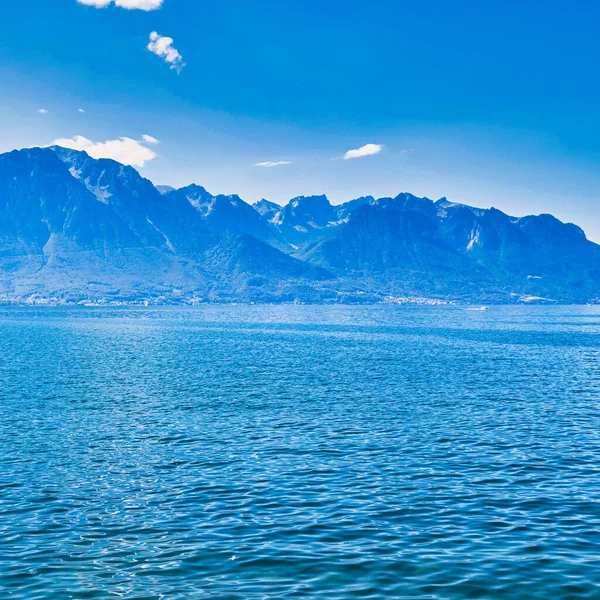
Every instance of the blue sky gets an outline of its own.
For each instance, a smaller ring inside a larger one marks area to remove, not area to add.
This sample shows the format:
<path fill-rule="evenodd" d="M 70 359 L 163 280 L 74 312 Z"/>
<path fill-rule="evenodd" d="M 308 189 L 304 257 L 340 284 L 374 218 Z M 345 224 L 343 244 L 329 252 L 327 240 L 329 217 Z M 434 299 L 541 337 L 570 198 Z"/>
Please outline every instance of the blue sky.
<path fill-rule="evenodd" d="M 510 1 L 282 0 L 115 0 L 120 3 L 160 4 L 156 10 L 125 9 L 108 0 L 84 0 L 111 5 L 101 9 L 74 0 L 21 0 L 0 6 L 0 151 L 82 136 L 99 153 L 114 153 L 144 165 L 139 170 L 154 182 L 179 186 L 195 181 L 215 193 L 238 193 L 250 203 L 263 197 L 282 203 L 299 194 L 326 193 L 335 204 L 365 194 L 384 196 L 404 191 L 487 207 L 492 205 L 515 215 L 548 212 L 583 226 L 590 238 L 600 242 L 600 42 L 600 2 Z M 344 160 L 346 152 L 371 144 L 383 147 L 375 154 Z M 158 139 L 159 145 L 142 140 L 143 134 Z M 121 138 L 130 138 L 128 145 L 108 143 Z M 270 167 L 253 165 L 270 162 L 288 163 Z"/>

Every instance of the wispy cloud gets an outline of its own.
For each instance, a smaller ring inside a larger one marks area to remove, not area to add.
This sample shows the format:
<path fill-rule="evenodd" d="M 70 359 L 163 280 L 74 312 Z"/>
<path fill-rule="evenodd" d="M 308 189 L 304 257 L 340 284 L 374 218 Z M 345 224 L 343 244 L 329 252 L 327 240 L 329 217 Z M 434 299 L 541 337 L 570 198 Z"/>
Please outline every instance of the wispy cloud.
<path fill-rule="evenodd" d="M 174 39 L 160 35 L 155 31 L 150 34 L 150 41 L 147 47 L 149 51 L 164 59 L 170 66 L 170 68 L 180 73 L 182 69 L 186 66 L 180 53 L 173 45 Z"/>
<path fill-rule="evenodd" d="M 264 167 L 268 168 L 291 164 L 291 161 L 265 161 L 267 162 L 263 162 L 255 164 L 253 165 L 256 167 Z"/>
<path fill-rule="evenodd" d="M 357 149 L 349 150 L 344 156 L 344 160 L 359 158 L 380 153 L 383 149 L 383 145 L 370 143 L 372 144 L 367 144 Z"/>
<path fill-rule="evenodd" d="M 159 140 L 152 136 L 145 134 L 143 135 L 142 136 L 142 140 L 147 143 L 150 144 L 155 145 L 160 143 Z"/>
<path fill-rule="evenodd" d="M 98 8 L 106 8 L 114 2 L 116 6 L 130 10 L 137 9 L 147 11 L 155 10 L 161 7 L 164 1 L 165 0 L 77 0 L 77 2 L 81 4 Z"/>
<path fill-rule="evenodd" d="M 48 114 L 48 111 L 46 109 L 42 108 L 38 110 L 39 113 L 45 115 L 43 114 Z"/>
<path fill-rule="evenodd" d="M 79 108 L 78 111 L 79 113 L 83 113 L 87 112 L 82 108 Z"/>
<path fill-rule="evenodd" d="M 153 142 L 147 142 L 146 137 L 150 138 L 152 136 L 143 136 L 141 140 L 136 140 L 126 137 L 121 137 L 117 139 L 103 142 L 94 142 L 82 136 L 76 136 L 72 138 L 61 138 L 53 141 L 51 145 L 87 152 L 92 158 L 109 158 L 126 165 L 140 167 L 144 167 L 145 163 L 154 159 L 158 156 L 153 150 L 144 145 L 146 143 L 158 143 L 158 139 L 152 138 Z"/>

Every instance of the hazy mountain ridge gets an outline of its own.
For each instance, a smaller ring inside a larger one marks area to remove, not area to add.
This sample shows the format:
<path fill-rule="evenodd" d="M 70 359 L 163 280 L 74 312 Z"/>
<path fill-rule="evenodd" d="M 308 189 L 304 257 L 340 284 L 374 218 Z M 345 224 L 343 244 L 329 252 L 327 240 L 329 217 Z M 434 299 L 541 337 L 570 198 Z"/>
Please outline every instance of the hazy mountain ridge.
<path fill-rule="evenodd" d="M 324 270 L 297 260 L 252 237 L 234 230 L 226 232 L 215 231 L 188 199 L 175 194 L 162 194 L 133 169 L 110 160 L 94 160 L 84 153 L 61 149 L 37 149 L 12 152 L 0 156 L 0 299 L 50 298 L 104 300 L 168 299 L 195 298 L 206 300 L 235 297 L 244 285 L 243 299 L 258 301 L 275 301 L 306 279 L 312 282 L 329 276 Z M 243 257 L 248 267 L 244 270 L 234 261 L 214 261 L 215 248 L 223 248 L 226 239 L 233 256 Z M 246 290 L 253 278 L 258 278 L 262 285 Z M 253 255 L 261 256 L 264 260 L 252 260 Z"/>
<path fill-rule="evenodd" d="M 436 202 L 404 193 L 392 198 L 364 197 L 333 207 L 325 196 L 296 197 L 283 207 L 264 199 L 252 206 L 237 196 L 214 195 L 197 184 L 178 189 L 154 185 L 132 168 L 107 159 L 94 160 L 85 153 L 53 147 L 22 150 L 0 155 L 0 299 L 22 301 L 40 299 L 106 301 L 209 301 L 302 302 L 379 301 L 389 296 L 508 302 L 537 298 L 563 302 L 585 302 L 600 298 L 600 246 L 587 240 L 583 231 L 575 225 L 563 223 L 549 215 L 514 218 L 496 209 L 479 209 L 441 199 Z"/>

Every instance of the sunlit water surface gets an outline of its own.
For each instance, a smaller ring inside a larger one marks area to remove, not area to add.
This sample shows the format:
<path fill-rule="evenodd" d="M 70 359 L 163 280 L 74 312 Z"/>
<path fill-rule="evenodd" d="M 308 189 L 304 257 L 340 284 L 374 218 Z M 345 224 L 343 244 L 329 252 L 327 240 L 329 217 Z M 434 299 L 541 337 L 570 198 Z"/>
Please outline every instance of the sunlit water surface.
<path fill-rule="evenodd" d="M 32 600 L 74 598 L 262 599 L 275 598 L 571 599 L 600 598 L 600 309 L 588 307 L 495 307 L 479 312 L 457 307 L 210 307 L 188 308 L 0 308 L 0 597 Z"/>

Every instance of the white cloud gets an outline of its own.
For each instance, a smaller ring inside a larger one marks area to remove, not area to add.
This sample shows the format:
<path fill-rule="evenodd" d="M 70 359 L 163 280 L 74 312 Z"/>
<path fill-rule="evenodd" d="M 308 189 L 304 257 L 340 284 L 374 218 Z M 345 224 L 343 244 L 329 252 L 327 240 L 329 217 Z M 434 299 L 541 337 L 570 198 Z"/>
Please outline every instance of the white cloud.
<path fill-rule="evenodd" d="M 164 1 L 165 0 L 76 0 L 81 4 L 98 8 L 106 8 L 114 2 L 116 6 L 128 9 L 137 9 L 147 11 L 155 10 L 161 7 Z"/>
<path fill-rule="evenodd" d="M 83 151 L 87 152 L 92 158 L 109 158 L 126 165 L 140 167 L 144 167 L 145 163 L 154 159 L 157 155 L 154 151 L 144 145 L 145 139 L 140 140 L 136 140 L 126 137 L 121 137 L 117 139 L 104 142 L 94 142 L 82 136 L 76 136 L 72 138 L 64 138 L 58 139 L 52 142 L 51 146 L 60 146 L 66 148 Z"/>
<path fill-rule="evenodd" d="M 85 113 L 86 111 L 84 109 L 80 108 L 78 110 L 79 113 Z"/>
<path fill-rule="evenodd" d="M 41 114 L 48 114 L 48 111 L 47 110 L 42 108 L 37 111 Z"/>
<path fill-rule="evenodd" d="M 116 0 L 115 5 L 127 9 L 138 9 L 148 11 L 155 10 L 161 7 L 164 0 Z"/>
<path fill-rule="evenodd" d="M 170 68 L 180 73 L 182 69 L 186 66 L 181 55 L 178 50 L 173 47 L 174 39 L 160 35 L 155 31 L 150 34 L 150 42 L 147 46 L 147 49 L 151 52 L 164 59 L 170 66 Z"/>
<path fill-rule="evenodd" d="M 292 163 L 289 161 L 268 161 L 264 162 L 258 163 L 253 166 L 258 167 L 265 167 L 269 168 L 284 165 L 288 165 Z"/>
<path fill-rule="evenodd" d="M 152 136 L 145 134 L 143 135 L 142 136 L 142 140 L 147 143 L 155 145 L 160 143 L 159 140 Z"/>
<path fill-rule="evenodd" d="M 357 149 L 349 150 L 344 156 L 344 160 L 347 160 L 377 154 L 383 150 L 383 146 L 378 144 L 367 144 Z"/>
<path fill-rule="evenodd" d="M 97 8 L 102 8 L 106 7 L 113 2 L 111 1 L 113 0 L 76 0 L 81 4 L 89 6 L 93 6 Z"/>

